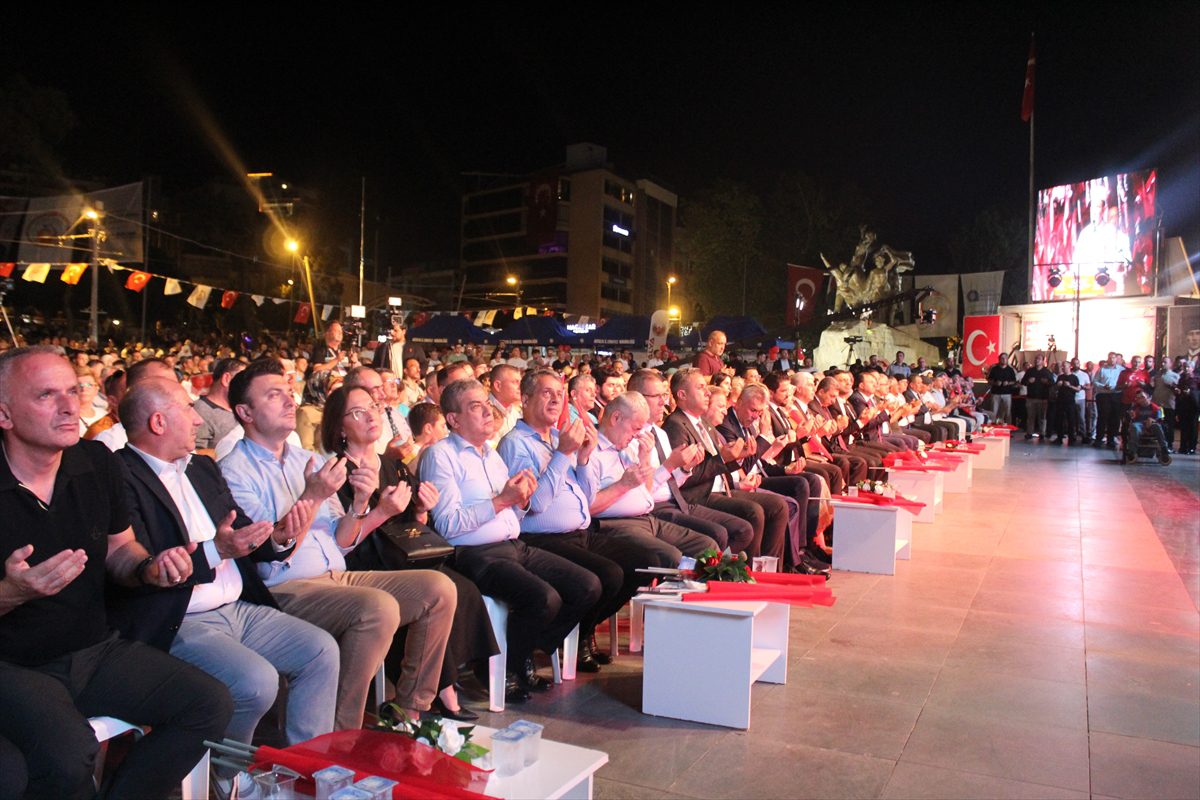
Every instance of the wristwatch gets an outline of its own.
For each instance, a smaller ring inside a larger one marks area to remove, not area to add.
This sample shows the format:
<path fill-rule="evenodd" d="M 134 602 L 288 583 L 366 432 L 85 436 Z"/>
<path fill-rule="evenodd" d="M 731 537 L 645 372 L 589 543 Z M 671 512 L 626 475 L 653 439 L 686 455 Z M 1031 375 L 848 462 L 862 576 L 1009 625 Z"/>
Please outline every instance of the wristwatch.
<path fill-rule="evenodd" d="M 372 512 L 372 508 L 369 503 L 361 513 L 353 512 L 353 517 L 357 520 L 362 520 Z"/>

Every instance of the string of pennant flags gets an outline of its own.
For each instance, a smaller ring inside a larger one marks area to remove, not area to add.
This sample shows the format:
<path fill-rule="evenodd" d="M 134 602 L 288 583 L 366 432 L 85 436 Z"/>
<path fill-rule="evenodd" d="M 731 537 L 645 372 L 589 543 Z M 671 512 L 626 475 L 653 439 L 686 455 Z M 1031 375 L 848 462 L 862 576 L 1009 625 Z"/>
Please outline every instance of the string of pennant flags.
<path fill-rule="evenodd" d="M 215 292 L 219 297 L 219 307 L 226 310 L 232 309 L 242 292 L 206 285 L 191 281 L 161 275 L 122 265 L 109 259 L 101 259 L 100 263 L 113 273 L 128 272 L 124 287 L 136 293 L 142 292 L 153 278 L 164 280 L 163 295 L 170 296 L 182 294 L 185 285 L 193 287 L 185 300 L 188 304 L 198 309 L 204 309 Z M 55 267 L 62 266 L 60 281 L 70 285 L 77 285 L 91 264 L 87 262 L 70 262 L 60 263 L 41 262 L 26 264 L 21 274 L 21 280 L 44 284 Z M 306 324 L 310 321 L 313 308 L 310 302 L 258 294 L 248 294 L 250 300 L 260 307 L 268 300 L 275 304 L 292 303 L 298 305 L 293 319 L 296 324 Z M 18 262 L 0 262 L 0 278 L 12 278 L 18 266 Z M 321 319 L 326 322 L 340 306 L 335 304 L 320 304 L 321 308 Z"/>

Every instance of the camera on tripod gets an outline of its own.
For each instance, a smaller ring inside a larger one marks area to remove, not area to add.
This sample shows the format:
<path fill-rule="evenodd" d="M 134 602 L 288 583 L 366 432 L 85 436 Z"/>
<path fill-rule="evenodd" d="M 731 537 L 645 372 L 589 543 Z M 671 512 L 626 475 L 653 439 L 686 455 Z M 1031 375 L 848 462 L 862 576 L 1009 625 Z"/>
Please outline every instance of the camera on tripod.
<path fill-rule="evenodd" d="M 863 342 L 865 340 L 863 336 L 851 336 L 847 337 L 844 337 L 843 341 L 846 343 L 851 345 Z"/>

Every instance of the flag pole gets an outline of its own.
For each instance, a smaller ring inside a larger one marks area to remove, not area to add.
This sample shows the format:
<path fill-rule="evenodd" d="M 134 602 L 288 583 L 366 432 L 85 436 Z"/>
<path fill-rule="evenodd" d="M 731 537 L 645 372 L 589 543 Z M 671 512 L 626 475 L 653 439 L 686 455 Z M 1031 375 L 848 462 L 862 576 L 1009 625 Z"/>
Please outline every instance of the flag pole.
<path fill-rule="evenodd" d="M 1035 60 L 1035 34 L 1031 32 L 1031 41 L 1029 57 L 1027 62 L 1026 77 L 1022 103 L 1029 123 L 1029 175 L 1028 198 L 1028 232 L 1027 236 L 1028 256 L 1028 280 L 1032 281 L 1034 275 L 1035 219 L 1036 200 L 1035 179 L 1035 107 L 1034 100 Z"/>

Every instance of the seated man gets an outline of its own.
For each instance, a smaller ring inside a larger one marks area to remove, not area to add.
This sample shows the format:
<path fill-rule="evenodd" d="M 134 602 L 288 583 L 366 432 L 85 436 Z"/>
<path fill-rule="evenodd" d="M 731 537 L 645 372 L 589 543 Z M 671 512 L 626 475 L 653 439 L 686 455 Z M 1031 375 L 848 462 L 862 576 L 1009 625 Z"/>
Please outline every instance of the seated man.
<path fill-rule="evenodd" d="M 283 611 L 328 631 L 339 642 L 340 664 L 334 727 L 340 730 L 361 728 L 369 685 L 385 656 L 400 625 L 408 625 L 402 673 L 396 683 L 396 701 L 410 716 L 428 710 L 437 692 L 441 665 L 456 604 L 455 586 L 443 573 L 426 570 L 347 572 L 344 556 L 367 534 L 400 510 L 383 503 L 371 510 L 368 500 L 379 484 L 376 470 L 356 469 L 349 478 L 355 488 L 354 513 L 346 513 L 334 493 L 347 480 L 345 458 L 332 458 L 322 466 L 317 455 L 287 443 L 296 426 L 296 405 L 278 361 L 262 360 L 250 364 L 230 384 L 230 401 L 246 435 L 219 464 L 234 499 L 251 520 L 272 522 L 286 518 L 297 503 L 311 502 L 310 525 L 303 525 L 293 548 L 258 563 L 258 572 Z"/>
<path fill-rule="evenodd" d="M 844 451 L 834 449 L 826 440 L 839 432 L 837 420 L 828 418 L 816 398 L 816 382 L 812 373 L 803 371 L 793 374 L 791 381 L 794 389 L 792 402 L 786 410 L 787 416 L 809 431 L 807 440 L 802 441 L 802 452 L 807 462 L 822 462 L 835 465 L 840 471 L 843 481 L 840 488 L 832 491 L 836 494 L 842 494 L 847 485 L 855 485 L 866 478 L 868 465 L 863 459 Z"/>
<path fill-rule="evenodd" d="M 152 557 L 133 535 L 118 459 L 101 444 L 79 441 L 79 400 L 76 373 L 54 347 L 23 347 L 0 354 L 0 551 L 5 557 L 0 590 L 0 733 L 21 752 L 28 769 L 28 798 L 93 798 L 97 792 L 92 779 L 99 744 L 86 718 L 107 715 L 154 729 L 134 745 L 104 790 L 106 797 L 167 797 L 203 756 L 203 740 L 221 737 L 233 711 L 227 688 L 206 673 L 147 645 L 120 639 L 109 627 L 103 597 L 105 578 L 126 586 L 178 587 L 192 574 L 191 546 L 170 548 Z"/>
<path fill-rule="evenodd" d="M 234 701 L 234 715 L 224 736 L 249 744 L 259 721 L 274 702 L 281 673 L 288 678 L 286 739 L 290 745 L 333 731 L 339 655 L 336 641 L 322 629 L 282 613 L 255 570 L 255 562 L 274 559 L 285 541 L 298 537 L 307 511 L 301 506 L 280 522 L 251 522 L 238 508 L 216 464 L 206 456 L 190 455 L 203 420 L 180 383 L 154 378 L 138 383 L 125 395 L 119 411 L 130 442 L 118 454 L 123 463 L 126 492 L 137 539 L 152 553 L 194 543 L 192 577 L 169 589 L 113 587 L 109 594 L 109 613 L 123 636 L 152 645 L 204 670 L 228 686 Z"/>
<path fill-rule="evenodd" d="M 596 672 L 609 659 L 593 647 L 595 625 L 615 614 L 651 576 L 636 571 L 649 566 L 674 567 L 679 563 L 680 551 L 645 532 L 602 529 L 589 511 L 597 492 L 592 463 L 597 440 L 580 419 L 559 432 L 552 427 L 562 411 L 563 397 L 562 380 L 552 371 L 545 368 L 528 371 L 520 382 L 520 402 L 524 416 L 501 441 L 498 451 L 513 476 L 527 470 L 537 479 L 537 487 L 530 500 L 529 509 L 520 522 L 522 542 L 557 554 L 593 573 L 601 584 L 601 597 L 580 621 L 580 643 L 577 667 L 584 672 Z M 604 421 L 614 412 L 611 402 Z"/>
<path fill-rule="evenodd" d="M 760 443 L 769 446 L 780 437 L 787 437 L 777 453 L 764 467 L 768 474 L 803 473 L 821 478 L 831 493 L 840 495 L 844 487 L 844 475 L 837 465 L 821 455 L 811 458 L 806 454 L 804 446 L 809 440 L 812 432 L 806 418 L 802 417 L 793 418 L 790 411 L 792 405 L 793 385 L 786 377 L 774 373 L 765 376 L 763 385 L 770 398 L 761 412 L 759 427 Z M 799 373 L 806 376 L 811 385 L 812 376 L 806 373 Z M 746 395 L 744 390 L 739 399 L 739 405 Z M 798 429 L 798 420 L 805 426 Z M 756 393 L 752 392 L 748 402 Z"/>
<path fill-rule="evenodd" d="M 458 380 L 443 388 L 440 400 L 451 435 L 426 449 L 420 461 L 420 478 L 433 484 L 440 496 L 431 513 L 433 527 L 455 546 L 454 568 L 474 581 L 482 593 L 508 604 L 506 699 L 512 702 L 527 700 L 531 691 L 550 688 L 535 672 L 532 657 L 534 649 L 552 652 L 601 597 L 601 584 L 593 573 L 547 550 L 531 547 L 520 539 L 520 520 L 527 512 L 538 482 L 528 469 L 511 476 L 503 458 L 486 444 L 496 426 L 485 390 L 477 380 Z"/>
<path fill-rule="evenodd" d="M 1129 412 L 1129 435 L 1124 450 L 1126 462 L 1136 461 L 1138 448 L 1143 437 L 1151 437 L 1157 442 L 1159 449 L 1158 457 L 1161 464 L 1170 464 L 1172 460 L 1168 450 L 1162 424 L 1163 414 L 1162 408 L 1152 402 L 1146 389 L 1138 389 L 1133 396 L 1133 404 Z"/>

